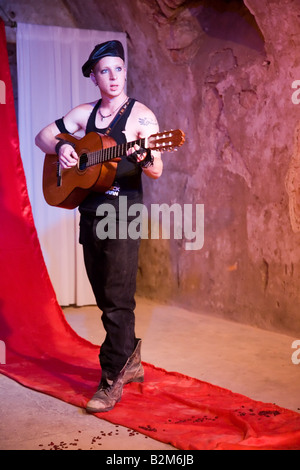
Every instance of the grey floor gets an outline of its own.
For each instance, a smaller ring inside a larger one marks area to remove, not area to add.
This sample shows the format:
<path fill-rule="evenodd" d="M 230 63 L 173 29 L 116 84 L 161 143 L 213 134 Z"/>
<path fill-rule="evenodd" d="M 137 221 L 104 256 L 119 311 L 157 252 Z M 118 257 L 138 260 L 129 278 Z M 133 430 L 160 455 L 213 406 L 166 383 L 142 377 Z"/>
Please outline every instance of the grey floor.
<path fill-rule="evenodd" d="M 183 309 L 154 303 L 148 300 L 138 298 L 136 311 L 137 335 L 143 339 L 142 360 L 170 371 L 176 371 L 214 384 L 263 402 L 272 403 L 299 412 L 300 408 L 300 364 L 292 363 L 292 343 L 299 338 L 262 330 L 228 321 L 201 313 L 188 311 Z M 0 374 L 0 450 L 11 450 L 93 449 L 100 450 L 166 450 L 174 448 L 129 429 L 86 414 L 84 410 L 73 406 L 51 397 L 26 388 Z M 69 323 L 76 332 L 96 344 L 100 344 L 104 335 L 100 320 L 100 316 L 96 307 L 89 306 L 78 308 L 65 308 L 64 312 Z"/>

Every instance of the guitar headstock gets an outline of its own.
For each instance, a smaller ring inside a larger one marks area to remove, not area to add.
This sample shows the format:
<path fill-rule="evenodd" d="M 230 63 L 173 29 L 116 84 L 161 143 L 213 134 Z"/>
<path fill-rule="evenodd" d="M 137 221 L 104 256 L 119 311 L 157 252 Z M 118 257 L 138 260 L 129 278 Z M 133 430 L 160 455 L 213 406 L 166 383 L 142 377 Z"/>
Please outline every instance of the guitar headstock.
<path fill-rule="evenodd" d="M 151 135 L 147 140 L 147 147 L 153 150 L 157 150 L 161 151 L 168 150 L 174 150 L 182 145 L 185 141 L 185 134 L 182 130 L 176 129 L 178 130 L 172 130 L 159 133 Z"/>

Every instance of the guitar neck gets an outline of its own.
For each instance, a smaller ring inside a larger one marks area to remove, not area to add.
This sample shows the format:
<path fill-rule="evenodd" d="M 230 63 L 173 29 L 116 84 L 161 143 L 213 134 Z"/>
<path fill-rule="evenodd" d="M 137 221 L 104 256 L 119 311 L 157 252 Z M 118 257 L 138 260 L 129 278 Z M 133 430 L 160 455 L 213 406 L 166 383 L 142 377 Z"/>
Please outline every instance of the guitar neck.
<path fill-rule="evenodd" d="M 85 166 L 88 167 L 102 163 L 107 162 L 116 158 L 126 155 L 128 149 L 136 144 L 141 147 L 145 148 L 146 139 L 142 138 L 131 142 L 126 142 L 126 143 L 110 147 L 100 149 L 100 150 L 89 152 L 81 156 L 82 157 L 84 156 L 85 161 L 84 162 Z"/>

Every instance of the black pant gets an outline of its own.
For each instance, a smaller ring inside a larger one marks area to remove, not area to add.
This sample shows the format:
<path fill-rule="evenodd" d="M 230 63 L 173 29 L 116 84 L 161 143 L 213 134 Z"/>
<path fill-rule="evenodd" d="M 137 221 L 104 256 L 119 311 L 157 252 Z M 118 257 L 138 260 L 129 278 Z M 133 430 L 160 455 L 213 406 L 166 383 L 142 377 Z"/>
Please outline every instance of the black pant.
<path fill-rule="evenodd" d="M 80 242 L 83 246 L 84 259 L 87 272 L 98 306 L 102 312 L 102 320 L 106 333 L 106 338 L 101 346 L 99 355 L 101 368 L 111 380 L 115 378 L 124 366 L 128 358 L 132 354 L 136 344 L 135 329 L 135 316 L 134 312 L 135 306 L 136 277 L 138 266 L 138 255 L 140 240 L 133 240 L 128 237 L 124 239 L 99 239 L 96 232 L 96 228 L 99 218 L 90 217 L 82 214 L 80 224 Z"/>

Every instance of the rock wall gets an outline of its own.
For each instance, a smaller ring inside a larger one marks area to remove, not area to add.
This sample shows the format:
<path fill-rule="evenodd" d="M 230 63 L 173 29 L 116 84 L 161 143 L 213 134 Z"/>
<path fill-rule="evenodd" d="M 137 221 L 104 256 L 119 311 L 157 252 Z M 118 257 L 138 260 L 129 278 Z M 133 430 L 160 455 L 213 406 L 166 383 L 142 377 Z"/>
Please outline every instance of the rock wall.
<path fill-rule="evenodd" d="M 164 154 L 164 175 L 157 181 L 144 180 L 145 201 L 150 215 L 152 204 L 179 204 L 184 212 L 184 203 L 196 210 L 197 205 L 204 204 L 204 246 L 197 250 L 187 250 L 185 238 L 154 239 L 142 240 L 138 284 L 138 294 L 239 321 L 296 335 L 300 332 L 300 256 L 299 129 L 300 75 L 300 3 L 294 0 L 196 1 L 170 0 L 116 0 L 107 7 L 107 2 L 70 0 L 47 2 L 47 9 L 43 8 L 43 2 L 5 2 L 6 10 L 15 10 L 16 21 L 105 30 L 127 31 L 129 58 L 128 92 L 147 105 L 156 113 L 162 129 L 179 128 L 186 132 L 186 142 L 176 153 Z"/>
<path fill-rule="evenodd" d="M 153 203 L 159 200 L 170 205 L 176 202 L 196 204 L 203 203 L 205 208 L 205 240 L 203 248 L 197 251 L 186 251 L 184 240 L 148 240 L 143 243 L 139 287 L 141 293 L 161 297 L 186 306 L 266 328 L 295 333 L 300 331 L 299 308 L 299 287 L 300 283 L 299 260 L 299 175 L 298 133 L 299 109 L 293 84 L 299 76 L 299 3 L 291 1 L 249 1 L 243 5 L 239 2 L 193 2 L 193 7 L 186 7 L 186 2 L 174 1 L 144 2 L 150 23 L 155 27 L 157 41 L 153 93 L 159 96 L 159 103 L 152 102 L 164 127 L 179 127 L 186 131 L 187 143 L 175 155 L 164 155 L 165 169 L 164 176 L 157 182 L 147 182 L 146 191 L 148 203 Z"/>

